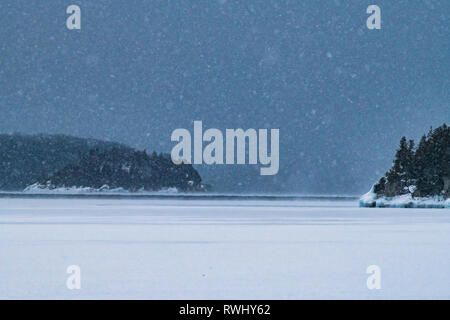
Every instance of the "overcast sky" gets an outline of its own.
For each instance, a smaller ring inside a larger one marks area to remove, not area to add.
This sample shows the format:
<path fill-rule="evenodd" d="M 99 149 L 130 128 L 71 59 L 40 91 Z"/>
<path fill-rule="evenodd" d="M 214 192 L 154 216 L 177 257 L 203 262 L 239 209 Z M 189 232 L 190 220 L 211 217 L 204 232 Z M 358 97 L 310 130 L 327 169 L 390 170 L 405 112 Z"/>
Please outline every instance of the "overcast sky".
<path fill-rule="evenodd" d="M 169 138 L 175 128 L 193 129 L 193 120 L 202 120 L 204 128 L 280 128 L 280 170 L 277 176 L 260 177 L 258 166 L 196 166 L 206 181 L 225 191 L 354 194 L 364 192 L 390 167 L 395 149 L 402 135 L 417 139 L 431 127 L 450 122 L 450 64 L 449 31 L 450 1 L 376 0 L 235 1 L 231 0 L 187 1 L 116 1 L 110 0 L 74 1 L 70 0 L 36 1 L 1 0 L 0 5 L 0 132 L 59 133 L 117 141 L 142 149 L 170 152 L 174 144 Z M 66 25 L 66 8 L 73 3 L 81 7 L 81 30 L 67 30 Z M 366 7 L 374 3 L 381 7 L 382 30 L 368 30 Z"/>

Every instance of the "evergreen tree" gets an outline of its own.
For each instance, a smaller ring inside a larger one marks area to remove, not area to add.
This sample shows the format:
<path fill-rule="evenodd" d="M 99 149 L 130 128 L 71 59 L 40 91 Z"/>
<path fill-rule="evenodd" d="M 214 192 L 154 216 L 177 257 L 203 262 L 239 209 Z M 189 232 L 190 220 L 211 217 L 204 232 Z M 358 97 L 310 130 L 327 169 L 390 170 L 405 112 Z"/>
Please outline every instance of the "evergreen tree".
<path fill-rule="evenodd" d="M 50 186 L 54 188 L 61 187 L 90 187 L 95 189 L 99 189 L 105 186 L 109 188 L 122 188 L 130 191 L 147 190 L 149 191 L 172 187 L 185 191 L 202 190 L 200 174 L 191 166 L 186 164 L 176 165 L 171 161 L 170 155 L 158 154 L 154 153 L 150 158 L 145 151 L 127 150 L 114 148 L 108 151 L 102 151 L 97 149 L 93 149 L 76 164 L 71 164 L 40 181 L 41 185 L 49 181 Z"/>
<path fill-rule="evenodd" d="M 411 140 L 407 143 L 406 137 L 402 137 L 400 141 L 400 146 L 396 153 L 393 167 L 387 174 L 387 180 L 390 186 L 390 193 L 399 193 L 401 194 L 409 192 L 409 186 L 411 186 L 413 182 L 414 145 L 414 142 Z"/>
<path fill-rule="evenodd" d="M 422 137 L 416 150 L 414 148 L 414 141 L 410 140 L 407 144 L 405 136 L 401 139 L 399 148 L 396 153 L 393 166 L 389 172 L 375 186 L 374 191 L 378 194 L 389 196 L 393 196 L 402 194 L 412 192 L 414 196 L 439 196 L 450 197 L 450 128 L 446 124 L 435 129 L 430 128 L 428 134 Z"/>

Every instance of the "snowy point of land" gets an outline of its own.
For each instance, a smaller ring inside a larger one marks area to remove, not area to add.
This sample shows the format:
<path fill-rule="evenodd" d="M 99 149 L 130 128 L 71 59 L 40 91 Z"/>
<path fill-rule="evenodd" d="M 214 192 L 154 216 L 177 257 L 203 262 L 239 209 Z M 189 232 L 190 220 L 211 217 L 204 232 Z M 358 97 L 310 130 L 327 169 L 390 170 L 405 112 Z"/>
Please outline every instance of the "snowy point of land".
<path fill-rule="evenodd" d="M 139 193 L 152 194 L 156 193 L 160 194 L 163 193 L 174 194 L 179 192 L 177 188 L 173 187 L 169 188 L 164 188 L 160 190 L 152 192 L 141 190 L 134 192 L 129 191 L 123 188 L 111 188 L 107 185 L 103 185 L 103 186 L 99 188 L 85 187 L 79 187 L 75 186 L 69 187 L 53 187 L 42 184 L 36 183 L 26 187 L 23 191 L 23 193 L 34 194 L 81 194 L 104 193 L 122 194 Z"/>
<path fill-rule="evenodd" d="M 413 197 L 411 193 L 406 194 L 392 197 L 388 197 L 377 195 L 374 191 L 374 187 L 372 187 L 370 191 L 362 196 L 359 201 L 360 207 L 366 207 L 389 208 L 450 208 L 450 199 L 446 199 L 440 196 L 430 197 Z"/>

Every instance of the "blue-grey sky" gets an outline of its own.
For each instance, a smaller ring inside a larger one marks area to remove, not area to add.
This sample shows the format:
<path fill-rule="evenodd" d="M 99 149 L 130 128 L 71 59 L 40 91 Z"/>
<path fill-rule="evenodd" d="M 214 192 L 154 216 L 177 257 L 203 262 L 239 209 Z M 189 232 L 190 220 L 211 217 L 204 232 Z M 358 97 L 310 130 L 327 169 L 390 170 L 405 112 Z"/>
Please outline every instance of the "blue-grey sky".
<path fill-rule="evenodd" d="M 117 141 L 142 149 L 170 152 L 174 143 L 170 141 L 171 132 L 177 128 L 193 129 L 193 120 L 202 120 L 204 128 L 280 128 L 280 172 L 274 177 L 261 177 L 256 166 L 196 166 L 206 181 L 225 191 L 354 194 L 363 192 L 389 168 L 401 135 L 417 138 L 431 127 L 450 122 L 450 94 L 449 1 L 413 0 L 384 1 L 376 0 L 293 0 L 235 1 L 231 0 L 187 1 L 100 0 L 84 1 L 67 0 L 35 1 L 1 0 L 0 5 L 0 132 L 59 133 Z M 73 3 L 81 7 L 81 30 L 67 30 L 66 25 L 66 8 Z M 381 7 L 382 30 L 368 30 L 366 9 L 372 3 Z"/>

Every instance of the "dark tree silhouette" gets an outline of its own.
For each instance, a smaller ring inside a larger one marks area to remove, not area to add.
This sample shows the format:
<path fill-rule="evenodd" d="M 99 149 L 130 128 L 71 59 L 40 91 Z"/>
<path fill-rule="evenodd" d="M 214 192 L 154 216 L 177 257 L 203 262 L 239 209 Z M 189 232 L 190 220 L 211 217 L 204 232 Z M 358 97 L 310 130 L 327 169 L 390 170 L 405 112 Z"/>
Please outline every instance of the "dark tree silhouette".
<path fill-rule="evenodd" d="M 445 124 L 437 129 L 431 129 L 427 135 L 422 137 L 416 150 L 414 147 L 414 141 L 410 140 L 408 144 L 405 137 L 402 137 L 399 148 L 396 153 L 393 166 L 386 176 L 381 178 L 374 188 L 375 193 L 390 197 L 407 193 L 411 193 L 415 196 L 421 197 L 428 196 L 437 196 L 450 197 L 450 128 Z"/>
<path fill-rule="evenodd" d="M 145 151 L 138 151 L 121 144 L 63 136 L 50 136 L 0 135 L 0 163 L 4 166 L 0 166 L 0 190 L 21 190 L 36 182 L 48 188 L 66 187 L 117 188 L 121 188 L 132 191 L 142 190 L 156 190 L 172 187 L 185 191 L 196 190 L 203 190 L 200 174 L 190 165 L 175 165 L 171 160 L 169 155 L 153 153 L 150 157 Z"/>

